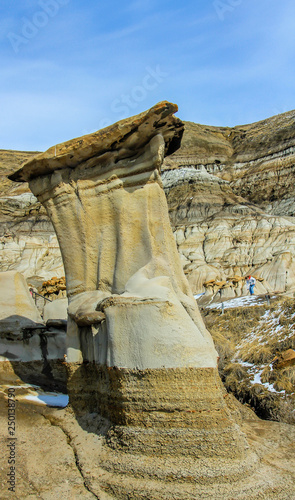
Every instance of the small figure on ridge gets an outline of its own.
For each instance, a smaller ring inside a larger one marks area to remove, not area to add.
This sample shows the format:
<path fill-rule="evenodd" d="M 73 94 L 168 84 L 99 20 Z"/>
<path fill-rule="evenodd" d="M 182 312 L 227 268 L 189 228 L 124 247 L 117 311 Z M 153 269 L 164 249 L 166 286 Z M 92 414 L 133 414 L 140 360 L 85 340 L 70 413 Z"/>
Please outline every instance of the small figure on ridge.
<path fill-rule="evenodd" d="M 247 286 L 248 290 L 249 288 L 250 295 L 253 295 L 254 293 L 254 288 L 256 283 L 256 279 L 253 276 L 249 275 L 246 280 Z"/>

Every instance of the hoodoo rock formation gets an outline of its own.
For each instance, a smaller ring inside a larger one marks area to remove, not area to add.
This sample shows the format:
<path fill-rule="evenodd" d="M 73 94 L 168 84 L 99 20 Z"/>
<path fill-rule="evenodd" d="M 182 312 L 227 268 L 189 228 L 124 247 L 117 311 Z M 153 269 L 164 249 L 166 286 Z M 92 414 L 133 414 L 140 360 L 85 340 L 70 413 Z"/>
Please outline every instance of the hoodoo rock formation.
<path fill-rule="evenodd" d="M 94 488 L 102 499 L 148 499 L 255 498 L 276 498 L 275 491 L 278 487 L 287 495 L 290 490 L 290 479 L 276 472 L 271 479 L 271 466 L 259 464 L 259 458 L 248 445 L 237 424 L 234 411 L 229 409 L 217 370 L 217 355 L 210 336 L 203 323 L 191 291 L 184 275 L 169 221 L 167 206 L 160 175 L 163 160 L 179 148 L 184 124 L 173 115 L 178 106 L 163 101 L 146 112 L 90 135 L 61 144 L 31 159 L 10 178 L 16 181 L 28 181 L 31 189 L 40 202 L 44 205 L 56 231 L 64 263 L 69 301 L 68 340 L 68 386 L 70 401 L 78 420 L 91 411 L 101 415 L 101 427 L 97 444 L 99 473 L 93 472 L 97 484 Z"/>
<path fill-rule="evenodd" d="M 28 288 L 26 281 L 20 273 L 13 271 L 0 273 L 0 378 L 2 384 L 8 374 L 14 373 L 33 384 L 46 383 L 47 387 L 58 387 L 65 388 L 65 370 L 62 364 L 66 343 L 65 322 L 48 321 L 41 317 Z"/>
<path fill-rule="evenodd" d="M 60 145 L 57 151 L 53 148 L 29 161 L 11 178 L 28 181 L 33 192 L 46 208 L 55 228 L 60 244 L 66 273 L 67 291 L 70 302 L 69 313 L 70 317 L 68 361 L 97 361 L 127 368 L 150 368 L 191 366 L 216 368 L 216 355 L 210 336 L 204 326 L 182 270 L 168 219 L 167 206 L 160 179 L 160 170 L 165 154 L 171 153 L 179 146 L 183 130 L 183 123 L 172 115 L 176 108 L 168 104 L 162 104 L 135 118 L 124 121 L 100 132 Z M 106 318 L 110 332 L 99 335 L 104 344 L 102 349 L 92 342 L 92 332 L 89 339 L 85 331 L 82 336 L 78 326 L 103 322 Z M 119 344 L 131 334 L 130 343 L 137 342 L 137 359 L 131 349 Z M 187 333 L 183 335 L 181 341 L 187 347 L 186 354 L 179 349 L 179 333 L 185 324 Z M 128 313 L 125 322 L 119 312 L 122 304 Z M 151 312 L 136 313 L 132 319 L 133 311 L 142 308 Z M 156 332 L 159 322 L 164 324 L 161 328 L 162 338 Z M 171 316 L 171 321 L 158 319 Z M 118 328 L 115 317 L 120 317 Z M 143 331 L 139 337 L 138 331 L 144 326 Z M 102 359 L 103 351 L 107 359 Z M 129 330 L 133 324 L 134 331 Z"/>
<path fill-rule="evenodd" d="M 253 124 L 234 127 L 215 127 L 184 122 L 185 129 L 180 149 L 165 158 L 162 170 L 162 180 L 168 203 L 170 220 L 185 274 L 194 293 L 206 292 L 206 300 L 235 297 L 245 292 L 242 286 L 232 286 L 232 278 L 244 277 L 249 273 L 261 278 L 257 293 L 287 292 L 291 296 L 295 291 L 295 221 L 294 217 L 295 129 L 295 110 Z M 21 162 L 32 157 L 33 153 L 26 153 L 0 150 L 0 245 L 2 257 L 0 271 L 15 270 L 25 275 L 29 282 L 38 286 L 55 276 L 62 277 L 64 273 L 59 247 L 52 225 L 43 207 L 29 191 L 27 183 L 9 181 L 6 176 L 16 169 Z M 222 290 L 222 295 L 204 287 L 204 283 L 212 280 L 226 283 Z M 61 145 L 56 145 L 57 156 Z"/>

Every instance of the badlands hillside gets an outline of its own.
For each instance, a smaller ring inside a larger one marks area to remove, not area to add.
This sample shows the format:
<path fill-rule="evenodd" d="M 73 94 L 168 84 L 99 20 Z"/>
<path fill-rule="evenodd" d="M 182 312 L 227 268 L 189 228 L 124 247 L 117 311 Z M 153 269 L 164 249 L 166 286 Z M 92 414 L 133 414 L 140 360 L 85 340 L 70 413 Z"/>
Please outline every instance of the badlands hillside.
<path fill-rule="evenodd" d="M 157 500 L 199 498 L 288 500 L 294 492 L 294 425 L 295 379 L 295 348 L 294 173 L 295 111 L 254 124 L 232 128 L 210 127 L 186 122 L 181 149 L 166 159 L 161 176 L 167 198 L 171 223 L 184 269 L 200 307 L 204 321 L 214 340 L 214 367 L 163 368 L 163 357 L 160 368 L 131 369 L 122 363 L 106 368 L 111 377 L 104 379 L 104 365 L 99 363 L 78 363 L 64 357 L 66 330 L 68 325 L 68 340 L 74 320 L 84 340 L 104 331 L 98 320 L 106 317 L 106 309 L 118 306 L 115 301 L 107 301 L 103 311 L 90 311 L 79 308 L 66 320 L 67 300 L 47 303 L 42 317 L 34 306 L 27 284 L 33 284 L 47 299 L 65 296 L 64 270 L 57 240 L 46 213 L 24 183 L 11 182 L 7 177 L 35 152 L 0 151 L 0 226 L 1 248 L 0 271 L 20 271 L 27 280 L 19 273 L 2 273 L 2 308 L 4 312 L 0 399 L 0 426 L 2 435 L 7 436 L 7 399 L 16 396 L 17 445 L 16 498 L 98 498 L 102 500 L 146 498 Z M 187 328 L 179 308 L 174 315 L 165 313 L 172 326 L 167 329 L 169 341 L 174 321 L 179 326 L 176 340 Z M 4 453 L 0 460 L 0 482 L 4 498 L 12 497 L 7 489 L 7 458 Z M 24 327 L 20 322 L 17 333 L 11 322 L 28 315 L 29 304 L 37 315 L 32 325 Z M 131 328 L 122 329 L 126 315 L 121 314 L 119 324 L 125 336 L 119 346 L 132 353 L 133 345 L 126 342 Z M 250 273 L 258 278 L 254 296 L 249 297 L 244 278 Z M 20 301 L 21 312 L 16 315 L 8 307 L 18 305 L 20 284 L 28 302 Z M 163 249 L 159 256 L 166 265 L 168 280 L 173 272 L 173 259 L 163 258 Z M 64 253 L 70 248 L 62 226 L 60 234 Z M 158 229 L 159 211 L 153 211 L 155 218 L 150 227 Z M 141 323 L 144 334 L 154 316 L 148 315 L 147 321 Z M 190 355 L 190 347 L 183 343 L 184 350 L 177 348 L 177 353 Z M 125 155 L 121 140 L 114 143 Z M 167 256 L 174 240 L 170 240 L 165 249 Z M 215 358 L 225 389 L 219 382 Z M 103 353 L 97 335 L 94 344 Z M 69 397 L 56 391 L 66 391 L 66 377 Z M 75 257 L 79 253 L 80 242 L 75 248 Z M 168 217 L 162 217 L 166 225 L 169 229 Z M 10 300 L 12 288 L 16 301 Z M 157 230 L 157 235 L 163 242 L 162 233 Z M 199 345 L 196 352 L 202 362 Z M 191 305 L 198 311 L 192 296 Z M 93 229 L 100 225 L 96 218 Z M 12 328 L 7 331 L 7 318 Z M 168 125 L 165 113 L 163 126 Z M 234 426 L 226 424 L 229 417 Z M 91 359 L 87 352 L 84 361 Z"/>
<path fill-rule="evenodd" d="M 258 278 L 256 293 L 287 292 L 292 295 L 295 290 L 295 186 L 295 110 L 253 124 L 234 127 L 214 127 L 185 122 L 185 131 L 181 148 L 165 161 L 162 178 L 168 202 L 171 221 L 184 269 L 194 293 L 206 292 L 204 301 L 225 299 L 246 294 L 245 282 L 242 278 L 249 272 Z M 1 271 L 12 270 L 21 271 L 29 281 L 37 286 L 54 276 L 61 277 L 64 273 L 57 240 L 46 213 L 29 190 L 27 184 L 9 181 L 6 176 L 17 170 L 22 163 L 36 153 L 0 150 L 0 211 Z"/>
<path fill-rule="evenodd" d="M 203 283 L 207 283 L 206 294 L 212 295 L 220 288 L 221 295 L 228 298 L 240 294 L 245 282 L 229 279 L 250 273 L 262 279 L 257 289 L 260 293 L 275 291 L 293 291 L 295 283 L 294 251 L 295 169 L 295 110 L 254 124 L 232 128 L 207 127 L 187 122 L 181 149 L 168 159 L 163 177 L 173 227 L 186 274 L 194 291 L 200 294 Z"/>

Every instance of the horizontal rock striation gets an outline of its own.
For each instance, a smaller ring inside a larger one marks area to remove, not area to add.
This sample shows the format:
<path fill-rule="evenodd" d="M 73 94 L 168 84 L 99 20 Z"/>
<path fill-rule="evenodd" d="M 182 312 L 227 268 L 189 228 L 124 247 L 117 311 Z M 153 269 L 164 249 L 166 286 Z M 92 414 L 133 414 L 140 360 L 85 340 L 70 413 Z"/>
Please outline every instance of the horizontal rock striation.
<path fill-rule="evenodd" d="M 248 272 L 264 279 L 263 285 L 255 289 L 261 293 L 268 291 L 293 292 L 295 286 L 294 277 L 294 158 L 295 136 L 294 124 L 295 112 L 291 111 L 254 124 L 234 127 L 213 127 L 185 122 L 185 130 L 180 149 L 165 158 L 162 175 L 163 183 L 169 206 L 169 215 L 186 275 L 194 292 L 199 293 L 204 291 L 203 283 L 211 279 L 224 280 L 236 275 L 243 276 Z M 0 164 L 3 180 L 0 202 L 0 240 L 2 257 L 1 270 L 19 270 L 28 278 L 37 278 L 38 285 L 54 276 L 62 277 L 64 273 L 61 256 L 52 225 L 36 198 L 27 192 L 27 183 L 11 182 L 4 176 L 12 171 L 22 160 L 32 157 L 33 153 L 0 151 Z M 70 158 L 69 150 L 71 141 L 63 145 L 58 145 L 42 156 L 42 168 L 46 169 L 51 154 L 59 166 L 67 165 L 72 168 L 75 161 L 82 161 L 89 146 L 85 137 L 79 159 Z M 223 292 L 228 296 L 235 296 L 243 291 L 230 286 Z M 115 147 L 108 131 L 108 136 L 101 136 L 111 149 Z M 91 154 L 94 158 L 105 153 L 94 150 Z M 128 152 L 133 149 L 129 143 Z M 31 170 L 35 162 L 30 162 Z M 124 130 L 118 133 L 123 137 Z"/>
<path fill-rule="evenodd" d="M 54 225 L 60 245 L 65 269 L 68 295 L 70 299 L 68 337 L 68 361 L 84 360 L 131 368 L 194 366 L 203 367 L 216 367 L 216 355 L 211 338 L 204 326 L 180 264 L 169 222 L 166 202 L 160 177 L 160 170 L 165 154 L 169 154 L 179 147 L 183 129 L 182 122 L 173 116 L 176 106 L 168 103 L 161 103 L 146 112 L 84 138 L 75 139 L 59 147 L 57 154 L 54 148 L 28 162 L 10 178 L 29 182 L 31 189 L 45 207 Z M 81 324 L 91 324 L 91 317 L 93 323 L 99 323 L 96 336 L 98 343 L 94 342 L 92 330 L 80 332 Z M 106 338 L 104 328 L 94 312 L 101 312 L 105 314 L 109 332 Z M 136 355 L 121 343 L 125 334 L 131 343 L 137 343 Z M 161 341 L 157 337 L 158 325 L 162 323 L 160 334 Z M 112 297 L 111 303 L 106 303 L 107 297 Z M 179 348 L 182 343 L 186 347 L 183 351 Z M 180 340 L 180 332 L 184 327 L 184 332 Z M 167 348 L 171 353 L 167 359 Z"/>
<path fill-rule="evenodd" d="M 164 168 L 170 169 L 181 168 L 189 165 L 197 169 L 201 167 L 205 168 L 207 172 L 229 181 L 234 194 L 243 197 L 274 215 L 294 216 L 294 194 L 295 142 L 295 110 L 252 124 L 232 128 L 226 127 L 211 127 L 185 122 L 185 133 L 180 150 L 166 160 Z"/>
<path fill-rule="evenodd" d="M 10 181 L 7 177 L 20 164 L 36 155 L 36 153 L 0 150 L 0 240 L 1 262 L 0 271 L 19 271 L 30 281 L 40 285 L 44 279 L 48 279 L 55 275 L 62 276 L 64 273 L 60 250 L 54 230 L 45 210 L 32 193 L 28 192 L 29 188 L 27 183 Z"/>
<path fill-rule="evenodd" d="M 194 293 L 204 292 L 203 284 L 210 279 L 222 281 L 236 275 L 243 277 L 248 273 L 264 279 L 256 288 L 257 294 L 272 291 L 293 293 L 295 289 L 295 247 L 294 218 L 295 110 L 254 124 L 232 128 L 208 127 L 187 122 L 181 148 L 164 162 L 163 183 L 169 206 L 169 215 L 185 272 Z M 246 293 L 242 288 L 229 285 L 223 292 L 223 297 L 233 297 Z M 220 295 L 212 292 L 208 299 L 221 299 Z"/>
<path fill-rule="evenodd" d="M 163 101 L 146 112 L 100 131 L 55 147 L 25 163 L 21 169 L 10 177 L 14 180 L 28 181 L 33 192 L 45 207 L 56 231 L 63 257 L 69 301 L 67 335 L 67 362 L 70 403 L 78 419 L 94 411 L 109 422 L 105 446 L 109 470 L 115 475 L 110 484 L 111 489 L 125 469 L 130 476 L 138 473 L 132 469 L 138 463 L 136 457 L 144 457 L 142 476 L 149 476 L 149 463 L 156 456 L 214 460 L 219 479 L 225 471 L 235 478 L 238 472 L 251 474 L 258 457 L 249 451 L 247 443 L 226 403 L 217 368 L 217 355 L 210 335 L 205 327 L 183 271 L 168 217 L 168 209 L 160 175 L 163 160 L 179 148 L 184 124 L 172 114 L 178 109 L 172 104 Z M 123 456 L 120 469 L 117 464 L 117 452 Z M 162 478 L 165 482 L 165 464 L 161 462 Z M 180 475 L 186 475 L 182 462 L 178 469 Z"/>

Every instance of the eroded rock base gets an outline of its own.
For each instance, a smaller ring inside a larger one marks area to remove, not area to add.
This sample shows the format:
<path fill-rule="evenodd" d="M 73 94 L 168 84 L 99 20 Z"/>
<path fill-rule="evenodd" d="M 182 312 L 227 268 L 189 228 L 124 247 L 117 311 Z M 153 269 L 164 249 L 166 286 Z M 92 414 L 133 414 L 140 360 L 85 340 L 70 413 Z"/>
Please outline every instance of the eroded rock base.
<path fill-rule="evenodd" d="M 114 426 L 106 419 L 94 412 L 76 415 L 70 406 L 65 409 L 55 409 L 25 401 L 18 397 L 16 402 L 17 464 L 15 493 L 9 492 L 7 480 L 9 449 L 7 445 L 7 387 L 1 387 L 0 402 L 0 426 L 3 451 L 0 461 L 1 498 L 14 498 L 19 500 L 41 498 L 50 500 L 75 498 L 107 500 L 217 500 L 288 500 L 294 497 L 295 479 L 295 456 L 294 452 L 295 434 L 294 426 L 261 420 L 228 395 L 223 401 L 232 400 L 233 407 L 239 416 L 239 424 L 249 444 L 244 458 L 210 457 L 201 458 L 171 454 L 161 455 L 157 453 L 146 455 L 110 447 L 108 437 Z M 7 375 L 9 386 L 15 386 L 15 380 Z M 19 390 L 23 392 L 21 380 Z"/>
<path fill-rule="evenodd" d="M 109 421 L 110 425 L 106 438 L 107 446 L 116 452 L 128 454 L 125 459 L 130 462 L 129 454 L 139 454 L 143 461 L 158 457 L 184 457 L 192 459 L 200 459 L 213 457 L 228 460 L 247 461 L 247 444 L 225 401 L 217 369 L 207 368 L 193 368 L 133 370 L 113 368 L 88 363 L 86 364 L 67 364 L 68 372 L 68 389 L 70 400 L 78 419 L 84 414 L 96 412 Z"/>
<path fill-rule="evenodd" d="M 96 467 L 89 477 L 93 492 L 102 500 L 136 500 L 140 499 L 161 500 L 217 499 L 286 499 L 294 486 L 294 477 L 287 460 L 283 459 L 277 447 L 284 441 L 284 453 L 288 454 L 287 426 L 276 439 L 276 443 L 267 442 L 263 437 L 264 425 L 254 415 L 248 429 L 243 422 L 237 404 L 232 406 L 226 402 L 229 398 L 222 389 L 216 369 L 198 369 L 194 368 L 143 370 L 112 369 L 89 363 L 84 365 L 68 364 L 68 387 L 71 405 L 75 412 L 76 432 L 73 426 L 70 431 L 77 434 L 77 447 L 79 458 L 87 471 L 90 458 L 95 461 Z M 95 436 L 95 443 L 88 433 L 86 446 L 81 445 L 80 429 Z M 251 436 L 252 425 L 256 429 Z M 275 461 L 281 464 L 278 468 Z"/>

